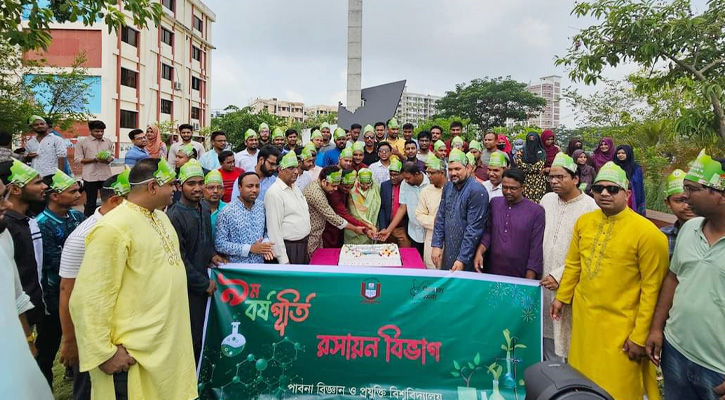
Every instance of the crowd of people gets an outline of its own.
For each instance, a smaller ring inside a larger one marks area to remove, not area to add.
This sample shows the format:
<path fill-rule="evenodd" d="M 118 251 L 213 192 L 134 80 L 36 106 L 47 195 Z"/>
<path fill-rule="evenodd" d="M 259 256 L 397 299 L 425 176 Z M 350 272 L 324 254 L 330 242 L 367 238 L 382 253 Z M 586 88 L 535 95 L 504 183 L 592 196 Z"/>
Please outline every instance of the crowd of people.
<path fill-rule="evenodd" d="M 484 273 L 538 280 L 545 294 L 543 346 L 545 360 L 568 362 L 618 399 L 659 399 L 655 368 L 661 367 L 668 399 L 725 399 L 725 348 L 725 162 L 701 153 L 686 172 L 677 169 L 667 177 L 666 202 L 678 222 L 661 230 L 645 217 L 643 178 L 631 147 L 603 137 L 590 155 L 576 138 L 562 151 L 552 131 L 532 132 L 512 143 L 506 135 L 484 132 L 479 140 L 464 141 L 462 123 L 452 122 L 445 141 L 443 127 L 435 126 L 414 136 L 414 126 L 391 120 L 364 126 L 353 124 L 349 130 L 324 124 L 311 130 L 309 142 L 304 145 L 297 130 L 261 125 L 244 133 L 242 151 L 230 152 L 224 131 L 211 133 L 209 150 L 192 139 L 192 125 L 179 125 L 181 141 L 166 148 L 155 126 L 129 133 L 133 146 L 125 155 L 126 170 L 112 175 L 113 146 L 101 121 L 89 121 L 90 135 L 78 142 L 73 160 L 82 167 L 82 182 L 65 173 L 66 146 L 49 134 L 46 120 L 33 115 L 28 121 L 34 134 L 23 153 L 13 153 L 2 136 L 0 159 L 3 265 L 3 282 L 13 282 L 14 307 L 2 306 L 9 334 L 0 347 L 17 358 L 17 363 L 6 363 L 2 373 L 26 384 L 12 386 L 19 398 L 50 398 L 55 357 L 72 372 L 74 398 L 196 399 L 196 366 L 200 359 L 206 301 L 218 289 L 206 270 L 227 263 L 307 264 L 318 249 L 353 244 L 391 243 L 418 251 L 427 268 Z M 82 193 L 87 197 L 82 211 L 78 210 Z M 28 364 L 32 353 L 39 367 Z"/>

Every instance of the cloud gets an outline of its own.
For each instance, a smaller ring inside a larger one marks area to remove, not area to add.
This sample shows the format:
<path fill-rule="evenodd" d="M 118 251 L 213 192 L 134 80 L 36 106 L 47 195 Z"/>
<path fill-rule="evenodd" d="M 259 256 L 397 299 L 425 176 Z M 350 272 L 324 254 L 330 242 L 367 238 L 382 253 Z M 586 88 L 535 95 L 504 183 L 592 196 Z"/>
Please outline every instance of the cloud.
<path fill-rule="evenodd" d="M 346 98 L 347 92 L 345 91 L 340 91 L 335 93 L 328 98 L 327 105 L 337 105 L 339 101 L 340 102 L 346 103 Z"/>
<path fill-rule="evenodd" d="M 303 95 L 293 91 L 289 90 L 288 89 L 285 93 L 286 97 L 285 96 L 284 100 L 288 100 L 294 102 L 305 102 L 304 97 Z"/>
<path fill-rule="evenodd" d="M 528 17 L 519 23 L 516 30 L 519 39 L 532 47 L 545 48 L 549 47 L 551 43 L 551 29 L 550 25 L 537 18 Z"/>

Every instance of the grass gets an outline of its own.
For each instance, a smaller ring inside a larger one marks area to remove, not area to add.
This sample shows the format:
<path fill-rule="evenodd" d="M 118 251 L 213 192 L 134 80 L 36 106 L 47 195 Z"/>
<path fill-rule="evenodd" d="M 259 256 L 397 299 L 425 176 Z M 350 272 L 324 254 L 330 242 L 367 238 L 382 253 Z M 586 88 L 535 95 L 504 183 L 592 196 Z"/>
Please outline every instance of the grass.
<path fill-rule="evenodd" d="M 57 357 L 53 369 L 53 392 L 55 400 L 68 400 L 72 399 L 72 382 L 66 381 L 64 380 L 65 368 L 62 364 L 59 363 Z"/>

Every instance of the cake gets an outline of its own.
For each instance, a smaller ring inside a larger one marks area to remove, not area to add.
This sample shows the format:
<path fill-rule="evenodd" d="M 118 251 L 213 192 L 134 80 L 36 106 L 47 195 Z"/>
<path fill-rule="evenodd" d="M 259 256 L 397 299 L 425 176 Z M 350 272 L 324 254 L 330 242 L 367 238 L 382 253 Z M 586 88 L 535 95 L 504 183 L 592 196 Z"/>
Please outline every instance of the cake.
<path fill-rule="evenodd" d="M 365 266 L 388 267 L 401 267 L 402 263 L 399 250 L 396 244 L 353 245 L 352 245 L 346 243 L 341 250 L 338 265 L 345 266 Z"/>

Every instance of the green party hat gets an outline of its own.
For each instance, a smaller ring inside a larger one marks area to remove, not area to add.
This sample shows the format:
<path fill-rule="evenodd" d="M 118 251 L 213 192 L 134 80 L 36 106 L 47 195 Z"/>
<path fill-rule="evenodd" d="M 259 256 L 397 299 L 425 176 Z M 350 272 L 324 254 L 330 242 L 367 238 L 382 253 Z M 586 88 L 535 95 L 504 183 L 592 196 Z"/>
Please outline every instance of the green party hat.
<path fill-rule="evenodd" d="M 354 170 L 350 170 L 342 176 L 342 184 L 347 185 L 354 185 L 355 182 L 357 177 L 357 172 Z"/>
<path fill-rule="evenodd" d="M 320 130 L 325 129 L 325 128 L 330 129 L 330 127 L 329 123 L 325 122 L 323 122 L 320 126 Z"/>
<path fill-rule="evenodd" d="M 725 173 L 720 162 L 712 159 L 703 149 L 697 158 L 692 164 L 687 173 L 684 179 L 699 183 L 707 187 L 718 190 L 725 190 Z"/>
<path fill-rule="evenodd" d="M 252 129 L 251 128 L 247 130 L 244 135 L 244 141 L 245 141 L 251 138 L 255 138 L 257 137 L 257 133 Z"/>
<path fill-rule="evenodd" d="M 63 192 L 72 186 L 76 183 L 75 179 L 69 176 L 62 171 L 57 168 L 55 173 L 52 177 L 52 182 L 49 188 L 57 193 Z"/>
<path fill-rule="evenodd" d="M 468 164 L 471 165 L 475 165 L 476 161 L 475 160 L 475 156 L 470 152 L 466 153 L 466 155 L 468 160 Z"/>
<path fill-rule="evenodd" d="M 628 189 L 628 181 L 626 176 L 626 172 L 622 168 L 611 161 L 609 161 L 602 166 L 599 171 L 594 181 L 596 183 L 602 181 L 609 181 L 614 183 L 625 189 Z"/>
<path fill-rule="evenodd" d="M 336 140 L 346 138 L 346 133 L 344 129 L 340 127 L 339 127 L 335 129 L 334 134 L 334 140 Z"/>
<path fill-rule="evenodd" d="M 184 154 L 188 157 L 190 158 L 193 157 L 194 152 L 194 148 L 192 144 L 190 143 L 185 145 L 184 145 L 179 148 L 178 151 Z"/>
<path fill-rule="evenodd" d="M 274 139 L 279 138 L 283 138 L 285 137 L 284 132 L 280 127 L 275 127 L 272 133 L 271 138 Z"/>
<path fill-rule="evenodd" d="M 458 145 L 463 146 L 464 144 L 464 139 L 459 136 L 457 136 L 451 139 L 451 146 Z"/>
<path fill-rule="evenodd" d="M 321 138 L 323 137 L 321 132 L 319 129 L 315 129 L 317 130 L 312 131 L 310 136 L 310 140 L 317 138 Z"/>
<path fill-rule="evenodd" d="M 573 159 L 573 158 L 562 152 L 556 153 L 556 155 L 552 163 L 552 167 L 558 166 L 563 168 L 575 174 L 577 170 L 577 165 Z"/>
<path fill-rule="evenodd" d="M 217 170 L 212 170 L 206 174 L 204 182 L 206 185 L 211 184 L 219 184 L 223 185 L 223 179 L 221 173 Z"/>
<path fill-rule="evenodd" d="M 130 170 L 131 169 L 127 168 L 118 175 L 115 182 L 111 186 L 111 188 L 117 196 L 125 197 L 130 192 L 131 188 L 130 181 L 129 183 Z"/>
<path fill-rule="evenodd" d="M 467 165 L 468 161 L 468 159 L 465 153 L 459 149 L 454 148 L 450 151 L 448 159 L 449 163 L 453 163 L 456 162 L 460 163 L 465 166 Z"/>
<path fill-rule="evenodd" d="M 10 171 L 9 182 L 20 188 L 24 187 L 26 185 L 36 177 L 40 173 L 34 169 L 26 164 L 14 158 Z"/>
<path fill-rule="evenodd" d="M 483 147 L 481 143 L 479 141 L 475 140 L 471 140 L 471 141 L 469 144 L 469 150 L 474 149 L 474 150 L 483 151 Z"/>
<path fill-rule="evenodd" d="M 269 126 L 268 124 L 263 122 L 264 123 L 259 124 L 258 131 L 262 132 L 261 131 L 265 130 L 269 131 Z"/>
<path fill-rule="evenodd" d="M 279 164 L 280 169 L 284 169 L 294 167 L 298 167 L 299 165 L 297 157 L 295 152 L 294 151 L 290 151 L 283 156 Z"/>
<path fill-rule="evenodd" d="M 345 158 L 352 158 L 353 156 L 353 152 L 352 148 L 348 147 L 345 147 L 340 153 L 339 157 L 340 159 Z"/>
<path fill-rule="evenodd" d="M 152 174 L 159 185 L 164 185 L 176 179 L 176 175 L 174 171 L 165 159 L 161 158 L 158 164 L 157 170 Z"/>
<path fill-rule="evenodd" d="M 395 129 L 399 128 L 399 125 L 397 119 L 394 117 L 388 121 L 387 126 L 389 128 Z"/>
<path fill-rule="evenodd" d="M 334 172 L 333 172 L 328 175 L 326 180 L 331 184 L 335 185 L 340 184 L 342 178 L 341 171 L 339 170 Z"/>
<path fill-rule="evenodd" d="M 301 152 L 301 158 L 302 160 L 306 160 L 311 158 L 315 158 L 316 156 L 317 151 L 315 145 L 311 143 L 308 143 L 308 144 L 304 146 Z"/>
<path fill-rule="evenodd" d="M 494 151 L 496 152 L 491 153 L 488 164 L 489 167 L 499 168 L 497 167 L 505 168 L 507 165 L 507 161 L 504 153 L 499 151 Z"/>
<path fill-rule="evenodd" d="M 402 164 L 400 160 L 396 157 L 397 158 L 391 158 L 390 161 L 389 171 L 401 172 L 402 168 Z"/>
<path fill-rule="evenodd" d="M 364 152 L 365 144 L 365 143 L 361 141 L 357 141 L 353 143 L 352 148 L 353 152 Z"/>
<path fill-rule="evenodd" d="M 97 159 L 102 160 L 106 160 L 110 158 L 111 156 L 111 155 L 110 151 L 106 150 L 99 152 L 96 156 Z"/>
<path fill-rule="evenodd" d="M 28 119 L 28 125 L 31 125 L 34 121 L 39 120 L 41 120 L 47 123 L 45 119 L 42 117 L 38 115 L 31 115 Z"/>
<path fill-rule="evenodd" d="M 685 172 L 680 169 L 676 169 L 666 178 L 665 191 L 665 196 L 668 197 L 677 194 L 684 193 L 684 186 Z"/>
<path fill-rule="evenodd" d="M 426 161 L 425 165 L 429 168 L 440 171 L 444 170 L 443 169 L 443 164 L 441 160 L 436 156 L 433 154 L 429 154 L 426 160 Z"/>
<path fill-rule="evenodd" d="M 443 140 L 439 140 L 434 143 L 434 151 L 438 151 L 440 148 L 444 148 L 446 147 L 445 142 L 441 141 Z"/>
<path fill-rule="evenodd" d="M 368 133 L 366 132 L 374 133 L 374 127 L 372 125 L 368 124 L 364 127 L 363 132 L 363 134 Z"/>
<path fill-rule="evenodd" d="M 201 165 L 196 159 L 192 159 L 181 167 L 178 176 L 178 178 L 182 184 L 191 178 L 196 177 L 200 177 L 204 178 L 203 170 Z"/>
<path fill-rule="evenodd" d="M 361 183 L 371 183 L 373 179 L 371 170 L 367 168 L 361 168 L 358 172 L 358 181 Z"/>

